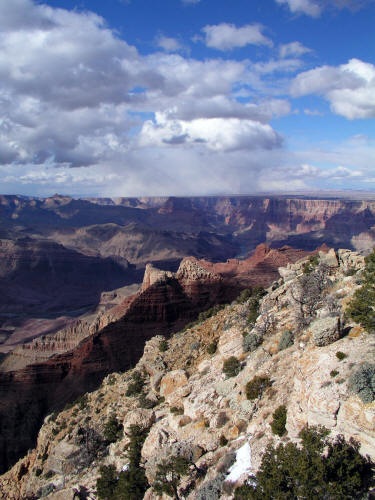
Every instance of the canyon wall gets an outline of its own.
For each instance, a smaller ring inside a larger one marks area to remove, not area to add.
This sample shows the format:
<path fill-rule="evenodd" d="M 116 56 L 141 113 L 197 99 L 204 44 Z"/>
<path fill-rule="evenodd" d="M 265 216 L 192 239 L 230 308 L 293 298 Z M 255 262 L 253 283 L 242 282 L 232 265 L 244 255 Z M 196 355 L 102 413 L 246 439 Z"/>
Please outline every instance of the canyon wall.
<path fill-rule="evenodd" d="M 75 344 L 58 344 L 62 334 L 51 335 L 49 341 L 32 343 L 33 357 L 28 358 L 33 364 L 11 372 L 11 361 L 6 365 L 7 371 L 0 373 L 0 445 L 1 471 L 5 470 L 33 445 L 39 428 L 46 413 L 55 408 L 61 408 L 69 401 L 96 387 L 105 375 L 113 371 L 122 371 L 134 366 L 142 354 L 145 342 L 156 334 L 169 334 L 179 330 L 187 323 L 195 319 L 199 312 L 207 309 L 215 304 L 233 300 L 244 287 L 259 284 L 258 266 L 263 263 L 264 268 L 269 267 L 262 284 L 269 284 L 278 274 L 277 267 L 286 260 L 293 262 L 307 253 L 290 249 L 272 250 L 262 245 L 255 253 L 253 260 L 249 259 L 245 264 L 239 261 L 237 267 L 242 270 L 242 279 L 237 279 L 234 262 L 229 262 L 231 273 L 218 272 L 208 269 L 209 263 L 202 264 L 195 259 L 184 259 L 176 273 L 159 271 L 152 266 L 147 266 L 143 286 L 139 292 L 128 298 L 107 313 L 112 322 L 92 334 L 89 328 L 84 339 L 83 331 L 78 329 L 76 342 L 83 338 L 72 350 L 55 355 L 38 363 L 38 348 L 42 359 L 51 352 L 54 342 L 57 351 Z M 70 330 L 73 335 L 77 325 Z M 248 266 L 248 273 L 243 272 Z M 22 349 L 28 350 L 27 344 Z"/>

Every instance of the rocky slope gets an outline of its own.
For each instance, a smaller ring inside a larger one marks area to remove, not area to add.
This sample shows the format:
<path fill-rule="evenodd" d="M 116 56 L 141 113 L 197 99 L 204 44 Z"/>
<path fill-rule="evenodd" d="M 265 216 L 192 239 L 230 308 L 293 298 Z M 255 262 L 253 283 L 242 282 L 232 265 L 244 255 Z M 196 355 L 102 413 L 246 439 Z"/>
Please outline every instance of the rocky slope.
<path fill-rule="evenodd" d="M 298 440 L 298 432 L 305 425 L 325 425 L 333 433 L 356 438 L 361 444 L 361 452 L 375 458 L 375 403 L 364 404 L 350 388 L 349 378 L 365 361 L 374 362 L 375 340 L 357 325 L 345 322 L 343 314 L 350 298 L 359 285 L 364 262 L 360 255 L 346 250 L 319 254 L 320 263 L 299 261 L 280 269 L 281 278 L 273 284 L 260 302 L 259 315 L 254 324 L 248 322 L 252 299 L 229 305 L 209 318 L 173 335 L 166 346 L 161 336 L 157 336 L 146 342 L 143 354 L 134 370 L 123 373 L 114 373 L 105 378 L 99 389 L 89 394 L 74 406 L 47 418 L 39 434 L 36 448 L 32 450 L 1 478 L 0 485 L 3 496 L 10 499 L 33 498 L 65 499 L 79 488 L 94 499 L 100 464 L 113 464 L 118 471 L 125 470 L 129 461 L 127 448 L 129 441 L 128 433 L 131 423 L 150 429 L 142 448 L 142 464 L 149 482 L 154 482 L 157 464 L 166 457 L 179 455 L 193 460 L 196 466 L 181 480 L 179 494 L 186 499 L 233 499 L 233 489 L 257 470 L 265 447 L 271 442 Z M 107 422 L 114 413 L 126 432 L 111 445 L 89 454 L 88 435 L 103 436 Z M 287 409 L 286 434 L 281 438 L 274 435 L 270 427 L 273 413 L 282 404 Z M 268 386 L 252 400 L 247 398 L 246 385 L 256 376 L 269 380 Z M 229 377 L 223 373 L 224 363 L 232 355 L 240 361 L 240 370 Z M 135 379 L 135 372 L 141 374 L 143 388 L 132 395 L 126 395 Z M 143 497 L 148 500 L 161 498 L 150 488 Z M 150 272 L 149 281 L 161 279 L 156 272 Z M 197 469 L 207 471 L 202 475 L 197 473 Z M 257 343 L 249 342 L 257 336 Z M 320 295 L 314 295 L 317 286 Z"/>
<path fill-rule="evenodd" d="M 134 365 L 142 354 L 145 341 L 158 333 L 168 334 L 196 319 L 198 313 L 218 304 L 230 301 L 246 286 L 253 286 L 259 282 L 259 265 L 263 263 L 263 270 L 267 270 L 261 282 L 268 285 L 278 275 L 277 265 L 286 261 L 294 262 L 303 252 L 285 248 L 279 251 L 261 246 L 253 258 L 236 266 L 242 271 L 240 280 L 234 271 L 234 263 L 229 264 L 232 271 L 229 275 L 216 273 L 203 267 L 193 259 L 183 259 L 177 272 L 161 271 L 151 265 L 147 265 L 142 289 L 92 319 L 78 320 L 59 332 L 51 335 L 46 335 L 20 347 L 2 362 L 0 376 L 0 470 L 4 470 L 33 444 L 42 419 L 48 410 L 59 407 L 88 390 L 94 389 L 104 376 L 114 370 L 125 370 Z"/>

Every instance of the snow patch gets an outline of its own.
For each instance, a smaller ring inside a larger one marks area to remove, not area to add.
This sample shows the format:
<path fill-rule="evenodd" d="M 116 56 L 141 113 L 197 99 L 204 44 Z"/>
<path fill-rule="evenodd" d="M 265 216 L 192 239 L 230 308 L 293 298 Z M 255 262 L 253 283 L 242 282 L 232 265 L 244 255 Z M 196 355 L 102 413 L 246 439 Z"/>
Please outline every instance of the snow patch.
<path fill-rule="evenodd" d="M 235 463 L 231 466 L 229 470 L 229 474 L 226 479 L 226 481 L 235 482 L 244 474 L 248 475 L 251 474 L 252 467 L 251 458 L 251 450 L 250 445 L 247 441 L 243 446 L 236 451 L 236 459 Z"/>

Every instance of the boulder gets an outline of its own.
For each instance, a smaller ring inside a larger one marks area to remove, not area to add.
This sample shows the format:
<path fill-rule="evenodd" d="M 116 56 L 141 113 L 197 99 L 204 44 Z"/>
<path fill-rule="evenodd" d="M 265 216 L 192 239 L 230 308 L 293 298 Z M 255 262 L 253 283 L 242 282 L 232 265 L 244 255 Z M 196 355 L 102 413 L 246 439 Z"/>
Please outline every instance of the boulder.
<path fill-rule="evenodd" d="M 179 388 L 186 385 L 188 381 L 188 378 L 184 370 L 175 370 L 168 373 L 161 379 L 160 384 L 160 396 L 164 397 L 168 401 L 170 396 Z"/>
<path fill-rule="evenodd" d="M 328 345 L 336 341 L 340 338 L 340 320 L 339 316 L 332 316 L 316 319 L 310 326 L 310 330 L 312 334 L 314 344 L 320 347 Z"/>

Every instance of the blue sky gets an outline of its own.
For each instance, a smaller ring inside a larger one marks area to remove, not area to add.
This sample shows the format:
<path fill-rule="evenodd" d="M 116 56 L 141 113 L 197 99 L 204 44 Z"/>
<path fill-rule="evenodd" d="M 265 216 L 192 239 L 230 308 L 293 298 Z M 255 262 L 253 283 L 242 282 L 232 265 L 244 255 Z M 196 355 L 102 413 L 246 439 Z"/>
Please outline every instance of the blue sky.
<path fill-rule="evenodd" d="M 75 195 L 105 196 L 243 194 L 262 192 L 295 192 L 352 189 L 373 190 L 375 186 L 375 2 L 371 0 L 130 0 L 11 0 L 0 0 L 0 192 L 45 196 L 57 192 Z"/>

